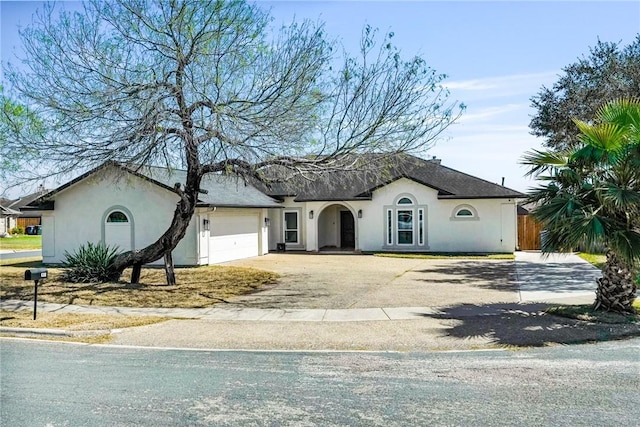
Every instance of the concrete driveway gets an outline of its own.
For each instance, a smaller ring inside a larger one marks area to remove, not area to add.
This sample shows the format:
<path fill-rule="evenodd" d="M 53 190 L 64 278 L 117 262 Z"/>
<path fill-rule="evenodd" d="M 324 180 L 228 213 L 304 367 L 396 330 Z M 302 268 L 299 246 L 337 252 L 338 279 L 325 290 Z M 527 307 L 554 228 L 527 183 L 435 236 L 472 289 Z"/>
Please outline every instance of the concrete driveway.
<path fill-rule="evenodd" d="M 439 307 L 466 304 L 510 303 L 519 301 L 518 284 L 516 278 L 515 262 L 510 260 L 438 259 L 410 259 L 390 258 L 367 255 L 330 255 L 279 253 L 249 259 L 225 263 L 229 265 L 250 267 L 277 272 L 282 276 L 277 285 L 258 293 L 235 298 L 229 301 L 234 306 L 240 307 L 288 309 L 293 308 L 343 309 L 385 307 Z"/>

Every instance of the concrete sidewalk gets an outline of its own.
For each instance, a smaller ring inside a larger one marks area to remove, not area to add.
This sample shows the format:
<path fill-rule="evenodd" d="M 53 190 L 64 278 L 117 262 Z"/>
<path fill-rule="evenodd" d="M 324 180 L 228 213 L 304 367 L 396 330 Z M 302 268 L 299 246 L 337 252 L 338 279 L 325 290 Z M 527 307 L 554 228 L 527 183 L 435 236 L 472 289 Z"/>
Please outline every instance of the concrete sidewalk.
<path fill-rule="evenodd" d="M 88 314 L 170 317 L 170 318 L 234 321 L 290 321 L 313 322 L 340 322 L 406 320 L 420 318 L 438 313 L 437 309 L 426 307 L 404 307 L 345 309 L 267 309 L 235 307 L 231 308 L 138 308 L 72 305 L 38 302 L 38 312 Z M 0 301 L 0 309 L 11 311 L 26 310 L 32 310 L 33 302 L 14 300 Z"/>

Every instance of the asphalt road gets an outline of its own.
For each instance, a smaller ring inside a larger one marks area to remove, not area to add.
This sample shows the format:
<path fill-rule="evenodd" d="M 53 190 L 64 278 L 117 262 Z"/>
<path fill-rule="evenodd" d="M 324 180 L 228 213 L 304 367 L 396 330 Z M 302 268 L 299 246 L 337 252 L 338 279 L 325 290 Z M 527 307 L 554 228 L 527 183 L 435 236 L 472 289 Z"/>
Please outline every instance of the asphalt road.
<path fill-rule="evenodd" d="M 548 347 L 515 351 L 492 351 L 421 353 L 311 352 L 250 352 L 186 350 L 92 346 L 36 341 L 1 339 L 0 344 L 1 392 L 0 425 L 7 426 L 188 426 L 338 425 L 389 426 L 412 425 L 562 425 L 566 426 L 595 425 L 637 426 L 640 418 L 640 339 L 589 345 Z"/>
<path fill-rule="evenodd" d="M 20 259 L 24 258 L 41 257 L 43 252 L 40 250 L 20 250 L 18 251 L 0 251 L 0 260 Z"/>

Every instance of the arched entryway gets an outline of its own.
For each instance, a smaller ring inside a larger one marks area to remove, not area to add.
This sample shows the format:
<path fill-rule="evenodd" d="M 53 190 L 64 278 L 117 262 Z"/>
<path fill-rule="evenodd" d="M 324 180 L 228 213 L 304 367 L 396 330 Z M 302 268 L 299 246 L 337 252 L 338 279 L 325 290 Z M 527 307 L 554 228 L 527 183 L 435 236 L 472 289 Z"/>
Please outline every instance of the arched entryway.
<path fill-rule="evenodd" d="M 342 251 L 352 251 L 356 250 L 356 222 L 352 211 L 346 205 L 336 203 L 327 206 L 321 211 L 318 220 L 318 247 L 320 251 L 331 251 L 335 250 Z"/>

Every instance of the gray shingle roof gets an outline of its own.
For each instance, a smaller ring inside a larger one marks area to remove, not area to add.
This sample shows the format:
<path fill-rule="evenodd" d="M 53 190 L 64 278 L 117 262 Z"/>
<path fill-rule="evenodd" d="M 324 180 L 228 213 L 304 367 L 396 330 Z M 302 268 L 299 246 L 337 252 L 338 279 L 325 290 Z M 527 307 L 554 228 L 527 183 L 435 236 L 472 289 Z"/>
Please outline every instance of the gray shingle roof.
<path fill-rule="evenodd" d="M 239 177 L 226 175 L 207 174 L 203 179 L 201 185 L 201 189 L 206 191 L 206 194 L 201 193 L 198 197 L 200 206 L 235 207 L 248 207 L 261 208 L 280 207 L 279 203 Z M 169 170 L 165 168 L 155 167 L 145 167 L 137 170 L 137 173 L 146 177 L 168 189 L 173 190 L 174 184 L 178 182 L 182 184 L 186 181 L 186 171 L 182 170 Z"/>
<path fill-rule="evenodd" d="M 407 155 L 397 155 L 389 162 L 389 156 L 381 157 L 370 155 L 362 158 L 366 166 L 357 171 L 339 171 L 318 176 L 312 180 L 294 179 L 285 183 L 272 184 L 270 188 L 263 190 L 268 194 L 275 197 L 294 196 L 296 201 L 326 201 L 371 199 L 373 191 L 401 178 L 409 179 L 436 190 L 439 198 L 464 199 L 493 198 L 522 198 L 526 196 L 522 193 L 455 170 L 441 165 L 439 161 L 423 159 Z"/>
<path fill-rule="evenodd" d="M 278 201 L 265 194 L 250 184 L 235 176 L 209 174 L 204 177 L 201 184 L 201 189 L 207 192 L 199 194 L 197 206 L 252 208 L 267 208 L 282 207 Z M 112 162 L 108 162 L 79 176 L 31 203 L 31 208 L 52 209 L 51 199 L 54 195 L 79 182 L 91 175 L 107 167 L 119 167 L 141 178 L 149 181 L 173 193 L 175 183 L 185 184 L 186 180 L 186 170 L 171 170 L 159 167 L 152 167 L 132 168 Z"/>

